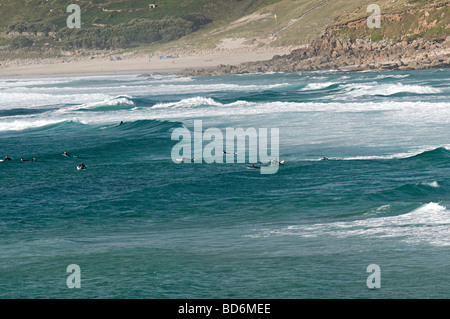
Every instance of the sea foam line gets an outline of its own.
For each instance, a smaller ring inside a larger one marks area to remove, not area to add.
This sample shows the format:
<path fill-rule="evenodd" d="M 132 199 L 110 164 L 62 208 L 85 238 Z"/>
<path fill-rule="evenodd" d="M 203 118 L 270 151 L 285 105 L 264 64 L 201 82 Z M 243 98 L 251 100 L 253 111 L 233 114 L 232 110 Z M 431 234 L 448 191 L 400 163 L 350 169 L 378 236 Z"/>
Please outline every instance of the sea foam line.
<path fill-rule="evenodd" d="M 90 95 L 82 97 L 82 100 L 91 98 L 90 100 L 35 115 L 8 116 L 0 117 L 0 131 L 9 130 L 14 126 L 15 130 L 27 128 L 27 119 L 30 123 L 29 127 L 35 127 L 37 120 L 55 119 L 57 121 L 65 121 L 82 120 L 88 123 L 100 123 L 104 124 L 113 123 L 117 121 L 156 120 L 174 120 L 181 121 L 194 118 L 230 116 L 248 116 L 269 114 L 273 115 L 291 112 L 297 114 L 312 112 L 316 113 L 323 112 L 341 113 L 352 112 L 369 112 L 373 111 L 392 112 L 392 116 L 399 122 L 406 121 L 410 124 L 414 121 L 421 121 L 435 122 L 450 121 L 450 103 L 446 102 L 431 103 L 427 102 L 402 102 L 382 103 L 378 102 L 356 103 L 346 103 L 334 102 L 328 103 L 306 102 L 284 102 L 280 101 L 268 102 L 252 102 L 240 100 L 224 104 L 212 98 L 201 96 L 182 99 L 174 102 L 160 103 L 153 106 L 136 106 L 130 109 L 110 108 L 105 108 L 96 113 L 95 119 L 92 116 L 92 112 L 79 110 L 83 108 L 93 108 L 105 105 L 128 105 L 133 106 L 133 99 L 129 95 L 116 97 L 99 94 L 93 101 Z M 348 160 L 355 159 L 378 159 L 409 156 L 409 154 L 402 154 L 375 156 L 359 156 L 344 158 Z M 21 128 L 17 125 L 8 125 L 8 123 L 17 121 L 21 120 Z"/>
<path fill-rule="evenodd" d="M 347 221 L 326 223 L 320 223 L 308 225 L 292 225 L 277 229 L 266 229 L 245 237 L 258 238 L 274 236 L 298 236 L 306 238 L 332 237 L 337 238 L 348 238 L 352 237 L 373 238 L 391 238 L 400 240 L 409 244 L 421 244 L 425 243 L 436 246 L 450 246 L 450 238 L 448 229 L 450 225 L 450 211 L 445 207 L 436 202 L 431 202 L 421 206 L 410 212 L 402 215 L 382 217 L 373 217 L 351 221 Z"/>

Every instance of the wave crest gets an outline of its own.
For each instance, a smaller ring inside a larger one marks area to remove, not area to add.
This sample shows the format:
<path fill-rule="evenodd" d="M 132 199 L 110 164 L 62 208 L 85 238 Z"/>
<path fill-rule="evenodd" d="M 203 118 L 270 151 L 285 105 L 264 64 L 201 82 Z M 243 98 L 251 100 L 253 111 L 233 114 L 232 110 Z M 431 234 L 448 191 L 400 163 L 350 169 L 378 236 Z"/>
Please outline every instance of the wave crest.
<path fill-rule="evenodd" d="M 435 94 L 444 93 L 441 89 L 430 86 L 424 86 L 398 83 L 384 84 L 372 83 L 374 84 L 349 84 L 343 85 L 344 90 L 352 97 L 373 96 L 390 96 L 403 93 L 418 94 L 418 95 L 429 94 Z"/>
<path fill-rule="evenodd" d="M 195 97 L 191 98 L 183 99 L 177 102 L 161 103 L 156 104 L 152 107 L 153 109 L 160 108 L 185 108 L 189 107 L 208 106 L 222 106 L 223 104 L 214 100 L 215 99 L 204 97 L 202 97 L 198 96 L 200 97 Z"/>
<path fill-rule="evenodd" d="M 408 213 L 395 216 L 379 217 L 374 217 L 350 221 L 325 223 L 321 223 L 310 225 L 292 225 L 278 229 L 267 229 L 255 234 L 247 236 L 254 238 L 276 236 L 324 237 L 340 238 L 359 237 L 372 239 L 377 238 L 381 239 L 388 238 L 397 239 L 405 242 L 409 244 L 421 244 L 426 243 L 436 246 L 450 246 L 450 238 L 448 235 L 448 228 L 450 225 L 450 211 L 445 207 L 436 202 L 431 202 L 421 206 L 414 210 Z"/>

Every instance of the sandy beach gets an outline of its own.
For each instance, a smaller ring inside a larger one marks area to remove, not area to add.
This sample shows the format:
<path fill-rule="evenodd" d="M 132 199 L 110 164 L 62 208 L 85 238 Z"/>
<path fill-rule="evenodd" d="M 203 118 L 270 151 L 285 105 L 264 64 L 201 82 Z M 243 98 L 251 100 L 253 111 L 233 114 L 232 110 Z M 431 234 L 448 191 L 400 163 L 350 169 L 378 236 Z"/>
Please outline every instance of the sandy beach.
<path fill-rule="evenodd" d="M 257 52 L 245 51 L 232 52 L 234 51 L 217 52 L 213 51 L 199 54 L 189 54 L 172 57 L 165 55 L 136 55 L 118 54 L 113 56 L 103 57 L 94 56 L 88 57 L 70 57 L 64 58 L 21 60 L 8 61 L 0 63 L 0 78 L 14 78 L 47 77 L 78 75 L 100 75 L 123 74 L 160 73 L 175 73 L 188 68 L 212 68 L 221 64 L 232 65 L 236 65 L 247 62 L 269 60 L 275 55 L 279 55 L 288 54 L 291 50 L 287 49 L 278 49 L 271 51 L 259 51 Z"/>

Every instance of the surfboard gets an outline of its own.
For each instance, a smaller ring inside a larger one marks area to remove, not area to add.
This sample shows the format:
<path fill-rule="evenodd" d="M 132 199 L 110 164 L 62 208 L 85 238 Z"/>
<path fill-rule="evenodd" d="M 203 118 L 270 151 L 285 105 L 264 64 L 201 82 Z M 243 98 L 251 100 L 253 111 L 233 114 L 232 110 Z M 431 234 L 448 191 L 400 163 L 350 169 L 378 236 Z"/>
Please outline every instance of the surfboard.
<path fill-rule="evenodd" d="M 283 165 L 285 162 L 284 160 L 281 161 L 275 164 L 273 163 L 272 162 L 269 166 Z"/>

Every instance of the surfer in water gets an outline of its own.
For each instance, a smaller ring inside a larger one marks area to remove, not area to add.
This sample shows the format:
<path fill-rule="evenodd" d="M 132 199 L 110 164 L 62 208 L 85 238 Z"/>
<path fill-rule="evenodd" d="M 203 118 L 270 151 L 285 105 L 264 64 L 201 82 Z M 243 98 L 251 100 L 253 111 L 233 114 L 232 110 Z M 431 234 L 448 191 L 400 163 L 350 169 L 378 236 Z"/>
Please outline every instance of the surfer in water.
<path fill-rule="evenodd" d="M 33 158 L 30 160 L 26 160 L 22 158 L 21 157 L 21 161 L 24 162 L 29 161 L 33 161 L 33 162 L 37 159 Z"/>
<path fill-rule="evenodd" d="M 86 168 L 85 164 L 83 162 L 76 168 L 79 170 L 85 170 Z"/>
<path fill-rule="evenodd" d="M 252 165 L 248 166 L 249 168 L 260 169 L 260 167 L 258 166 L 253 165 L 255 164 L 250 164 Z"/>
<path fill-rule="evenodd" d="M 68 157 L 70 157 L 77 158 L 78 156 L 71 155 L 66 152 L 65 153 L 64 151 L 63 156 Z"/>
<path fill-rule="evenodd" d="M 6 154 L 4 161 L 10 161 L 13 159 L 9 158 Z"/>
<path fill-rule="evenodd" d="M 329 158 L 325 157 L 324 157 L 320 160 L 329 160 Z"/>

